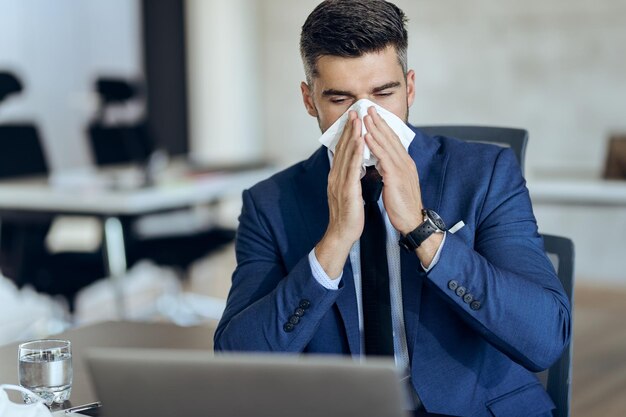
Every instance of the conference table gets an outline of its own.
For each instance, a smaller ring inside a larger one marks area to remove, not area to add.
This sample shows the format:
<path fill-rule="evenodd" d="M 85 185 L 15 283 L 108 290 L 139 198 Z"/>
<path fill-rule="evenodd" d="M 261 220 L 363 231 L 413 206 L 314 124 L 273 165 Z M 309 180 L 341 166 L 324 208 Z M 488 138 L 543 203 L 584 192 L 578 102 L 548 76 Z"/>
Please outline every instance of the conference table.
<path fill-rule="evenodd" d="M 104 322 L 80 328 L 73 329 L 54 336 L 53 338 L 70 340 L 72 344 L 73 382 L 70 401 L 65 402 L 61 408 L 65 409 L 75 406 L 90 403 L 98 400 L 91 383 L 85 361 L 85 354 L 91 348 L 143 348 L 166 349 L 184 349 L 212 351 L 213 345 L 214 324 L 191 327 L 181 327 L 167 323 L 121 322 Z M 17 367 L 17 355 L 19 342 L 0 347 L 0 384 L 18 384 Z M 13 401 L 20 401 L 20 397 L 11 395 Z"/>
<path fill-rule="evenodd" d="M 125 239 L 134 220 L 142 216 L 189 208 L 197 206 L 214 204 L 226 198 L 240 195 L 242 191 L 273 173 L 274 169 L 266 165 L 260 164 L 231 168 L 190 171 L 182 161 L 176 161 L 160 180 L 146 183 L 142 177 L 142 172 L 131 166 L 122 166 L 85 173 L 76 173 L 62 177 L 17 179 L 0 181 L 0 220 L 18 220 L 22 222 L 40 222 L 64 215 L 75 216 L 89 216 L 101 219 L 103 238 L 104 265 L 114 284 L 117 308 L 120 318 L 124 318 L 124 309 L 121 282 L 127 267 Z"/>

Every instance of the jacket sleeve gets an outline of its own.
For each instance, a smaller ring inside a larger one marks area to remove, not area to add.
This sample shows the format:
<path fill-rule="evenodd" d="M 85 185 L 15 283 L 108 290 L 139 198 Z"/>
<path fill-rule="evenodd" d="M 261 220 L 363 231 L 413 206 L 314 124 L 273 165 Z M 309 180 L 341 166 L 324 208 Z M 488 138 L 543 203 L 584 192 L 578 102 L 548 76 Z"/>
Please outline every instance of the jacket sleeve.
<path fill-rule="evenodd" d="M 337 291 L 326 289 L 313 278 L 307 252 L 288 273 L 287 272 L 268 218 L 257 209 L 252 193 L 246 189 L 243 194 L 243 204 L 236 242 L 237 267 L 233 274 L 232 285 L 225 310 L 214 337 L 214 349 L 233 351 L 257 351 L 302 352 L 313 336 L 321 320 L 330 309 L 343 288 L 342 283 Z"/>
<path fill-rule="evenodd" d="M 542 239 L 538 233 L 527 188 L 513 153 L 508 149 L 499 152 L 485 197 L 476 219 L 474 248 L 461 238 L 463 229 L 455 234 L 448 233 L 438 264 L 427 274 L 428 278 L 465 321 L 493 345 L 514 360 L 533 372 L 537 372 L 547 368 L 558 359 L 570 340 L 570 305 L 552 265 L 544 252 Z"/>

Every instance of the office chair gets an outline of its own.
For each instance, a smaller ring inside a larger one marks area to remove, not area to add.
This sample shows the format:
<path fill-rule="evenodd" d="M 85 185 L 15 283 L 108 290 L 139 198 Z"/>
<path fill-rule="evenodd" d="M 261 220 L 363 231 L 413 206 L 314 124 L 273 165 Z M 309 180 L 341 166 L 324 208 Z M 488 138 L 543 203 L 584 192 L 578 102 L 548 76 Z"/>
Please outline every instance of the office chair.
<path fill-rule="evenodd" d="M 157 149 L 143 118 L 136 120 L 111 120 L 105 116 L 115 106 L 122 106 L 130 102 L 141 98 L 143 88 L 137 83 L 123 79 L 106 77 L 96 80 L 95 89 L 100 98 L 100 106 L 93 120 L 88 127 L 88 134 L 94 159 L 98 166 L 127 163 L 137 164 L 145 170 L 147 184 L 151 182 L 149 164 L 150 157 Z M 157 264 L 176 268 L 180 271 L 186 271 L 193 262 L 234 240 L 235 231 L 227 228 L 213 227 L 183 234 L 179 232 L 157 236 L 143 237 L 133 232 L 135 224 L 130 224 L 127 241 L 127 258 L 129 266 L 141 259 L 149 259 Z M 178 213 L 192 215 L 192 211 L 182 210 Z"/>
<path fill-rule="evenodd" d="M 7 97 L 11 95 L 22 91 L 23 87 L 22 84 L 16 76 L 9 72 L 2 71 L 0 74 L 0 103 Z"/>
<path fill-rule="evenodd" d="M 115 78 L 99 78 L 94 85 L 100 99 L 100 105 L 94 119 L 88 127 L 88 133 L 94 158 L 97 165 L 102 166 L 132 162 L 143 166 L 155 150 L 155 146 L 151 139 L 144 119 L 130 121 L 126 120 L 119 120 L 115 121 L 107 120 L 107 113 L 112 107 L 122 105 L 138 98 L 140 94 L 139 84 Z"/>
<path fill-rule="evenodd" d="M 19 287 L 27 282 L 29 276 L 33 276 L 35 266 L 39 264 L 45 255 L 45 247 L 43 243 L 51 225 L 51 221 L 44 219 L 36 221 L 14 218 L 8 219 L 3 217 L 0 221 L 0 269 L 5 276 L 14 280 Z M 48 166 L 41 145 L 38 132 L 35 126 L 26 124 L 7 124 L 0 126 L 0 179 L 14 179 L 32 176 L 43 176 L 48 174 Z"/>
<path fill-rule="evenodd" d="M 37 128 L 31 124 L 23 124 L 13 123 L 0 125 L 0 179 L 44 175 L 48 174 L 48 166 L 44 154 Z"/>
<path fill-rule="evenodd" d="M 572 370 L 573 344 L 573 335 L 568 347 L 567 346 L 559 360 L 551 367 L 546 371 L 539 374 L 539 376 L 556 406 L 556 409 L 552 412 L 555 417 L 570 417 Z M 573 287 L 574 281 L 574 245 L 571 239 L 559 236 L 543 234 L 544 246 L 546 253 L 552 262 L 569 300 L 572 313 L 574 309 Z M 573 322 L 571 331 L 573 334 Z"/>
<path fill-rule="evenodd" d="M 522 174 L 524 174 L 526 148 L 528 140 L 528 132 L 524 129 L 499 127 L 477 126 L 447 125 L 439 126 L 417 126 L 418 129 L 431 136 L 446 136 L 460 139 L 465 141 L 496 144 L 500 146 L 512 148 L 516 156 L 521 168 Z"/>
<path fill-rule="evenodd" d="M 67 299 L 70 309 L 72 309 L 74 296 L 80 289 L 105 275 L 103 265 L 92 262 L 92 259 L 102 259 L 102 254 L 91 254 L 67 252 L 58 254 L 51 254 L 44 243 L 53 219 L 43 216 L 38 219 L 16 215 L 9 218 L 0 218 L 0 268 L 4 276 L 11 279 L 19 287 L 29 284 L 40 292 L 52 295 L 60 295 Z M 7 123 L 0 125 L 0 179 L 14 179 L 24 177 L 44 177 L 48 175 L 49 169 L 37 127 L 31 123 Z M 0 101 L 11 95 L 22 91 L 22 85 L 17 76 L 10 73 L 0 72 Z"/>
<path fill-rule="evenodd" d="M 0 221 L 0 268 L 5 276 L 12 279 L 19 285 L 25 281 L 27 276 L 32 275 L 34 265 L 39 263 L 45 252 L 43 241 L 50 227 L 50 221 L 31 222 L 5 218 Z M 48 174 L 48 166 L 43 151 L 37 128 L 33 124 L 23 123 L 0 124 L 0 179 L 10 179 L 32 176 L 42 176 Z M 10 96 L 20 93 L 23 89 L 22 83 L 15 74 L 7 72 L 0 72 L 0 104 Z"/>

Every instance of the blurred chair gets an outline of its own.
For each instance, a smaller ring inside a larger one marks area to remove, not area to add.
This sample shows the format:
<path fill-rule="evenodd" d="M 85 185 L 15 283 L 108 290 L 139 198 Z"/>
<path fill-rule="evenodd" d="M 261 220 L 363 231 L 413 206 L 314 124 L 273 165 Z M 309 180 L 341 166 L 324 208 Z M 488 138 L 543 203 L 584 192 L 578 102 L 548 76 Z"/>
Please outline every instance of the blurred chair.
<path fill-rule="evenodd" d="M 102 254 L 80 253 L 69 252 L 52 255 L 46 248 L 45 241 L 53 220 L 46 216 L 25 218 L 17 213 L 9 218 L 0 218 L 0 268 L 3 274 L 15 282 L 17 286 L 31 285 L 40 292 L 52 295 L 61 295 L 66 298 L 71 309 L 75 294 L 84 286 L 104 276 L 104 269 L 101 263 L 93 262 L 93 259 L 102 259 Z M 38 130 L 34 124 L 26 123 L 0 124 L 0 179 L 17 179 L 25 177 L 43 177 L 49 175 L 49 170 Z M 0 71 L 0 100 L 22 91 L 22 84 L 14 74 Z"/>
<path fill-rule="evenodd" d="M 13 94 L 21 92 L 23 88 L 22 84 L 17 77 L 13 74 L 9 72 L 0 71 L 0 103 L 7 97 Z"/>
<path fill-rule="evenodd" d="M 96 90 L 100 99 L 100 105 L 95 118 L 89 126 L 88 130 L 92 151 L 96 164 L 100 166 L 133 162 L 141 165 L 145 164 L 150 156 L 155 150 L 154 144 L 151 140 L 146 124 L 145 119 L 141 118 L 137 120 L 116 120 L 106 115 L 115 107 L 122 107 L 128 103 L 138 99 L 140 94 L 140 89 L 138 85 L 124 80 L 111 78 L 101 78 L 96 81 Z"/>
<path fill-rule="evenodd" d="M 5 276 L 11 278 L 20 286 L 26 282 L 28 277 L 34 275 L 34 268 L 41 262 L 45 252 L 44 242 L 52 221 L 45 219 L 41 219 L 37 221 L 20 219 L 16 217 L 0 219 L 0 268 Z M 26 124 L 12 124 L 8 125 L 0 125 L 0 179 L 15 179 L 32 176 L 43 176 L 48 174 L 48 169 L 39 138 L 38 132 L 35 126 Z"/>
<path fill-rule="evenodd" d="M 49 172 L 37 128 L 31 124 L 22 124 L 12 123 L 10 124 L 0 124 L 0 179 L 45 175 Z"/>
<path fill-rule="evenodd" d="M 417 126 L 418 129 L 431 136 L 445 136 L 459 139 L 470 142 L 488 143 L 512 148 L 516 156 L 523 175 L 525 167 L 525 156 L 528 139 L 528 132 L 524 129 L 500 127 L 478 126 L 448 125 L 442 125 L 440 126 Z"/>
<path fill-rule="evenodd" d="M 0 268 L 5 276 L 11 278 L 19 285 L 23 284 L 27 277 L 34 273 L 33 269 L 41 260 L 45 252 L 43 242 L 50 227 L 50 220 L 42 220 L 37 222 L 25 221 L 15 218 L 7 219 L 0 219 Z M 37 129 L 34 125 L 26 123 L 5 123 L 0 125 L 0 180 L 34 176 L 43 176 L 48 174 L 48 168 Z M 0 72 L 0 104 L 10 96 L 20 93 L 23 89 L 22 83 L 14 74 L 7 72 Z"/>
<path fill-rule="evenodd" d="M 147 185 L 152 182 L 153 169 L 150 165 L 151 157 L 157 152 L 157 148 L 148 131 L 144 117 L 125 117 L 123 110 L 129 104 L 141 100 L 142 88 L 138 83 L 118 78 L 99 78 L 94 85 L 100 99 L 100 106 L 94 119 L 89 126 L 88 131 L 92 152 L 97 165 L 104 166 L 115 164 L 136 164 L 144 169 Z M 185 273 L 193 262 L 234 240 L 235 230 L 212 226 L 185 231 L 175 230 L 163 232 L 155 236 L 142 236 L 138 231 L 137 223 L 147 219 L 145 217 L 134 220 L 130 225 L 127 241 L 127 249 L 129 266 L 141 259 L 149 259 L 160 265 L 173 267 Z M 173 215 L 194 217 L 193 210 L 179 210 Z M 159 223 L 164 224 L 169 223 L 166 217 Z M 118 111 L 114 118 L 113 109 Z"/>
<path fill-rule="evenodd" d="M 570 331 L 571 336 L 570 343 L 565 349 L 560 359 L 551 367 L 546 371 L 539 374 L 539 376 L 546 389 L 556 406 L 556 409 L 552 412 L 555 417 L 570 417 L 572 372 L 573 344 L 573 318 Z M 543 234 L 544 246 L 546 253 L 552 262 L 570 303 L 571 311 L 573 315 L 574 307 L 573 289 L 574 279 L 574 245 L 571 239 L 559 236 Z"/>

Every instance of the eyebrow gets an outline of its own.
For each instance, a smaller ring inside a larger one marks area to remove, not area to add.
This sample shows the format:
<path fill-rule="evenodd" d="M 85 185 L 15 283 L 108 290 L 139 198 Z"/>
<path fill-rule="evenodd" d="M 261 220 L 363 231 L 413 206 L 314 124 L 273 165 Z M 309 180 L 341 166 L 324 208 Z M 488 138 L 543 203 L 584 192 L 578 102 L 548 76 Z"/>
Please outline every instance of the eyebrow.
<path fill-rule="evenodd" d="M 322 92 L 322 96 L 326 97 L 331 96 L 348 96 L 352 97 L 353 95 L 354 94 L 348 91 L 345 91 L 333 89 L 327 89 Z"/>
<path fill-rule="evenodd" d="M 389 89 L 394 88 L 400 87 L 401 85 L 401 83 L 396 81 L 397 82 L 390 82 L 381 86 L 377 87 L 376 87 L 371 91 L 374 93 L 375 93 Z"/>
<path fill-rule="evenodd" d="M 349 91 L 332 89 L 327 89 L 322 92 L 322 96 L 326 97 L 331 96 L 341 96 L 354 97 L 353 93 Z M 401 83 L 397 81 L 393 82 L 390 82 L 380 86 L 373 88 L 371 92 L 374 93 L 401 86 Z"/>

